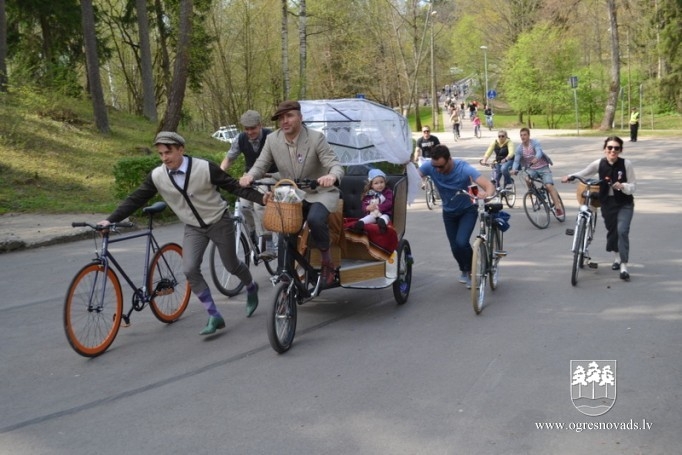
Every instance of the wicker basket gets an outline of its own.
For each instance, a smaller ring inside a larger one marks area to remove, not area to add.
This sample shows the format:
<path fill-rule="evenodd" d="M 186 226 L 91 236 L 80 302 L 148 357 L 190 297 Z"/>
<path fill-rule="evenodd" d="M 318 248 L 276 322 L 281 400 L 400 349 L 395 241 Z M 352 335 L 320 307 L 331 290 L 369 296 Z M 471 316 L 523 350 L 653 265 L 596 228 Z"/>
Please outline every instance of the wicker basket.
<path fill-rule="evenodd" d="M 273 200 L 269 200 L 265 208 L 263 219 L 263 227 L 268 231 L 291 234 L 299 232 L 303 224 L 302 207 L 302 202 L 277 202 Z M 295 181 L 286 179 L 282 179 L 275 185 L 275 189 L 282 184 L 287 184 L 296 187 Z"/>
<path fill-rule="evenodd" d="M 580 205 L 585 204 L 585 199 L 584 194 L 587 188 L 587 185 L 581 182 L 577 182 L 576 198 Z M 596 208 L 600 207 L 600 203 L 598 198 L 594 197 L 591 200 L 591 206 Z M 591 185 L 588 190 L 593 193 L 599 193 L 600 189 L 599 185 Z"/>

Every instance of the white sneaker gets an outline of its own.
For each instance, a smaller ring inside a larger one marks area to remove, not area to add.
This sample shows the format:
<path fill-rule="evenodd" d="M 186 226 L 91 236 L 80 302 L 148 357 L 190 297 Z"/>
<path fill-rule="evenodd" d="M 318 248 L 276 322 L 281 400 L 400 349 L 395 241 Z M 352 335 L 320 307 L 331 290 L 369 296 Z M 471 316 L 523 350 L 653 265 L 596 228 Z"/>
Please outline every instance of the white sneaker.
<path fill-rule="evenodd" d="M 469 273 L 463 273 L 459 276 L 458 281 L 459 283 L 466 284 L 467 284 L 468 281 L 470 284 L 470 280 L 468 274 Z"/>

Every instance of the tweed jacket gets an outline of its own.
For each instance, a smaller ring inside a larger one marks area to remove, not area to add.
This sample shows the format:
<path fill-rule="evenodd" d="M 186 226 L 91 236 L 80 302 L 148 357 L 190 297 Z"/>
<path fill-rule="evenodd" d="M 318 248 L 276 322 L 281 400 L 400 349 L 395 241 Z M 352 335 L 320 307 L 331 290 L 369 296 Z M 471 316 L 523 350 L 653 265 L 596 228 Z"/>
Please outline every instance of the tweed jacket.
<path fill-rule="evenodd" d="M 273 163 L 277 166 L 280 177 L 293 180 L 316 179 L 324 175 L 329 174 L 335 175 L 338 183 L 344 175 L 344 170 L 330 145 L 323 134 L 317 131 L 309 129 L 303 124 L 298 137 L 296 151 L 293 157 L 286 144 L 283 130 L 278 129 L 268 135 L 264 146 L 257 160 L 247 174 L 256 179 L 262 178 Z M 326 188 L 318 187 L 314 190 L 305 188 L 306 195 L 305 200 L 311 203 L 320 202 L 332 213 L 336 210 L 341 190 L 336 186 Z"/>

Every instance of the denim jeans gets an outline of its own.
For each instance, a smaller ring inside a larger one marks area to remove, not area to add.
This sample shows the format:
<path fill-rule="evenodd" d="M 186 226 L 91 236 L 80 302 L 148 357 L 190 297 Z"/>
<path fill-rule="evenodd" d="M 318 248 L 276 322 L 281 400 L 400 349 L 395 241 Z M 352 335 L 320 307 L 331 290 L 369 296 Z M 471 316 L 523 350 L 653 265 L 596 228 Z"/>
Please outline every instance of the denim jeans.
<path fill-rule="evenodd" d="M 634 211 L 634 204 L 629 204 L 621 205 L 616 203 L 614 197 L 608 197 L 605 203 L 602 203 L 601 211 L 607 233 L 606 251 L 619 253 L 621 262 L 627 263 L 629 259 L 629 234 L 630 226 Z"/>
<path fill-rule="evenodd" d="M 453 256 L 459 265 L 459 269 L 463 272 L 470 272 L 473 252 L 470 242 L 471 235 L 476 225 L 478 214 L 476 206 L 473 205 L 464 211 L 452 212 L 443 211 L 442 215 L 446 233 Z"/>

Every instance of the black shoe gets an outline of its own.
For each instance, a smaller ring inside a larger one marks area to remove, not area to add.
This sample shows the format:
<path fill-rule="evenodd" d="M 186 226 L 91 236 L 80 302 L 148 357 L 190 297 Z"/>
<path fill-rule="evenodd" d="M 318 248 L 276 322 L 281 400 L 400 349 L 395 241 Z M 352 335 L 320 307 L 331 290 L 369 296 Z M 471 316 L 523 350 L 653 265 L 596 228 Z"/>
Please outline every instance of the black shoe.
<path fill-rule="evenodd" d="M 378 223 L 380 233 L 386 233 L 387 229 L 387 225 L 384 219 L 382 218 L 378 218 L 377 221 L 377 225 Z"/>
<path fill-rule="evenodd" d="M 612 270 L 616 271 L 620 269 L 620 263 L 616 261 L 614 261 L 611 267 Z"/>
<path fill-rule="evenodd" d="M 350 230 L 356 233 L 361 234 L 364 232 L 364 222 L 360 220 L 356 222 Z"/>
<path fill-rule="evenodd" d="M 630 280 L 630 276 L 628 272 L 626 271 L 621 271 L 620 274 L 620 279 L 625 280 L 623 281 L 628 281 Z"/>

